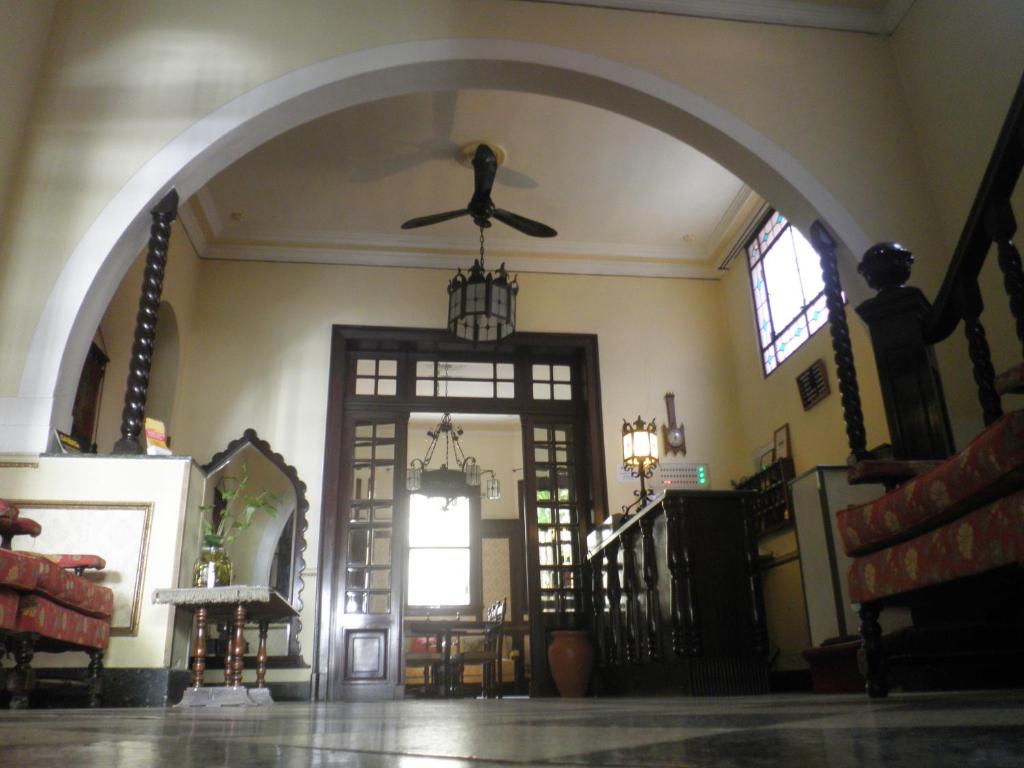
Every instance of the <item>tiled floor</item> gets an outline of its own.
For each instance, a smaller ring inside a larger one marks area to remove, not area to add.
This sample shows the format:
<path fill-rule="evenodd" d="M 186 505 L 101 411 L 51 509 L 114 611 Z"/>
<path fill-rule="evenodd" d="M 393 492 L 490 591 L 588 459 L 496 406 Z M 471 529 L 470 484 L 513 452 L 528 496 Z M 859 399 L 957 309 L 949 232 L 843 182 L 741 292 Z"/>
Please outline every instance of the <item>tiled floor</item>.
<path fill-rule="evenodd" d="M 875 703 L 861 696 L 782 695 L 713 699 L 673 698 L 584 700 L 418 701 L 360 704 L 286 704 L 243 710 L 84 710 L 0 712 L 0 766 L 64 768 L 159 766 L 288 766 L 366 766 L 376 768 L 462 768 L 468 766 L 640 766 L 833 768 L 859 766 L 923 768 L 1024 766 L 1024 692 L 897 695 Z"/>

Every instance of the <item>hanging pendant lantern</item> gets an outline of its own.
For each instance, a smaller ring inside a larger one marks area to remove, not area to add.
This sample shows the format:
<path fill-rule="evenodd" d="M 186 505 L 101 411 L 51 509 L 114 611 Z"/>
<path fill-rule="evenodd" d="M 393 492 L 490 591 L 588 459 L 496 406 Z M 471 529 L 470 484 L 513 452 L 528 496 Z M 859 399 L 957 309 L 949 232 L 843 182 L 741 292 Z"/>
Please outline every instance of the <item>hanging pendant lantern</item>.
<path fill-rule="evenodd" d="M 450 282 L 448 288 L 448 327 L 450 332 L 475 344 L 481 342 L 498 342 L 515 332 L 517 285 L 515 277 L 510 279 L 503 262 L 495 273 L 486 271 L 484 265 L 484 228 L 480 227 L 480 254 L 467 275 L 460 269 Z"/>

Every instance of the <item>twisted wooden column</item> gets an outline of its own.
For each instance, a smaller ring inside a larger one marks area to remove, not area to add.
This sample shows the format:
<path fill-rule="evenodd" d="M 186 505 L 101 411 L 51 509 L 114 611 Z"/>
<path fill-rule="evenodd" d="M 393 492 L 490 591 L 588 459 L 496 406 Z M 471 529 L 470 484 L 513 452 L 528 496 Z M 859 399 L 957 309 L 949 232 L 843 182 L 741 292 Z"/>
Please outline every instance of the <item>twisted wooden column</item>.
<path fill-rule="evenodd" d="M 985 329 L 980 320 L 983 304 L 977 281 L 960 282 L 958 294 L 972 368 L 973 376 L 977 386 L 985 424 L 989 425 L 1002 416 L 1001 400 L 995 386 L 995 373 Z"/>
<path fill-rule="evenodd" d="M 823 276 L 826 305 L 828 309 L 831 340 L 837 368 L 837 375 L 846 430 L 852 457 L 858 461 L 867 457 L 866 434 L 854 360 L 836 255 L 836 243 L 822 224 L 816 220 L 811 227 L 811 243 L 819 255 Z"/>
<path fill-rule="evenodd" d="M 171 226 L 177 215 L 178 197 L 177 191 L 172 189 L 151 212 L 153 220 L 148 249 L 127 381 L 121 428 L 121 439 L 114 444 L 113 454 L 144 454 L 144 441 L 140 441 L 144 423 L 146 402 L 156 331 L 157 315 L 161 298 Z"/>
<path fill-rule="evenodd" d="M 997 245 L 998 255 L 998 262 L 1003 273 L 1004 284 L 1009 300 L 1010 308 L 1015 320 L 1016 333 L 1020 342 L 1024 345 L 1024 274 L 1020 254 L 1013 240 L 1017 227 L 1013 212 L 1008 200 L 1002 199 L 992 205 L 986 216 L 986 227 L 989 235 Z"/>

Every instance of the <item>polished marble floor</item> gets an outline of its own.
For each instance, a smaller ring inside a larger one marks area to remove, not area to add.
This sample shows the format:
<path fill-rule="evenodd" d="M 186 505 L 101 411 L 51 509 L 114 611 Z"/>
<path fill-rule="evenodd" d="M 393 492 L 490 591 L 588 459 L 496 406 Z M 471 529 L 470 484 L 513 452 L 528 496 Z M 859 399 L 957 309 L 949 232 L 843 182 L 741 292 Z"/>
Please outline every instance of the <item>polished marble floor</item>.
<path fill-rule="evenodd" d="M 818 696 L 800 694 L 708 699 L 680 698 L 559 700 L 415 701 L 357 704 L 280 704 L 266 708 L 180 711 L 147 709 L 0 711 L 0 766 L 76 768 L 223 766 L 310 768 L 325 766 L 385 768 L 468 768 L 472 766 L 629 766 L 839 768 L 866 766 L 922 768 L 1024 766 L 1024 691 L 898 695 L 877 703 L 860 696 Z"/>

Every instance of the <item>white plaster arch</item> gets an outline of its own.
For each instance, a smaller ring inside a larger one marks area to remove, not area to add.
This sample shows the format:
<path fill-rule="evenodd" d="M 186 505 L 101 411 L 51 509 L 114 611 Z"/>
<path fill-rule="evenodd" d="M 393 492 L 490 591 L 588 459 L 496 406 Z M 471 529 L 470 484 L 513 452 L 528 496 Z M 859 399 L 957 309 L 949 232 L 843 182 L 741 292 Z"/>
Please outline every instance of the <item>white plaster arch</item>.
<path fill-rule="evenodd" d="M 287 130 L 328 113 L 371 100 L 420 91 L 465 88 L 487 88 L 526 91 L 584 102 L 617 112 L 673 135 L 713 158 L 785 211 L 796 224 L 806 227 L 815 218 L 822 218 L 851 253 L 862 253 L 871 243 L 843 205 L 790 154 L 734 115 L 678 84 L 622 63 L 574 50 L 521 41 L 465 38 L 422 41 L 389 45 L 344 55 L 302 68 L 252 89 L 192 125 L 146 162 L 100 213 L 72 253 L 51 292 L 31 342 L 17 398 L 34 422 L 19 430 L 21 450 L 44 450 L 50 426 L 66 426 L 80 368 L 95 328 L 116 287 L 147 238 L 150 208 L 173 186 L 185 200 L 219 172 L 257 146 Z"/>

